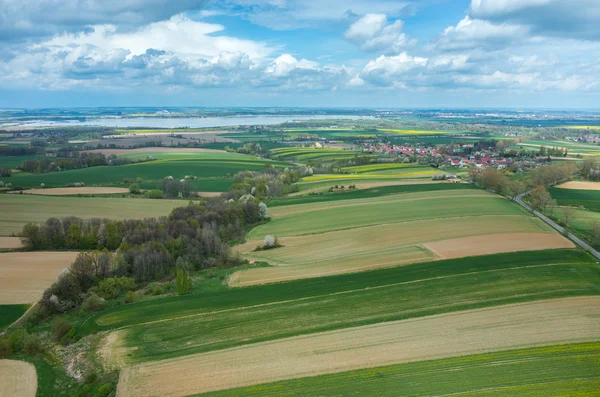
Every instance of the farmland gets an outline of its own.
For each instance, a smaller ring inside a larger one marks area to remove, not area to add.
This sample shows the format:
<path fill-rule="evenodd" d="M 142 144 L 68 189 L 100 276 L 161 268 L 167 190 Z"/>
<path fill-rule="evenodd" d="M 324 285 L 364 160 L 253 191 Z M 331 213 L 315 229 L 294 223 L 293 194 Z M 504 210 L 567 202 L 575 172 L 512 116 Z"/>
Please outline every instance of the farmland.
<path fill-rule="evenodd" d="M 184 357 L 137 365 L 121 370 L 117 396 L 178 396 L 302 377 L 342 372 L 356 369 L 479 353 L 490 351 L 546 344 L 592 341 L 600 337 L 597 317 L 600 313 L 600 297 L 578 297 L 522 303 L 385 323 L 295 337 Z M 444 329 L 444 334 L 439 333 L 438 329 Z"/>
<path fill-rule="evenodd" d="M 430 135 L 438 135 L 459 134 L 463 134 L 466 132 L 448 131 L 438 131 L 426 130 L 404 129 L 380 129 L 381 132 L 394 134 L 411 136 Z"/>
<path fill-rule="evenodd" d="M 362 155 L 360 152 L 346 150 L 342 149 L 330 148 L 282 148 L 273 150 L 273 159 L 282 160 L 292 160 L 305 162 L 321 160 L 322 161 L 333 161 L 343 159 L 350 159 L 354 157 Z"/>
<path fill-rule="evenodd" d="M 432 219 L 439 219 L 466 216 L 493 215 L 524 215 L 525 212 L 505 199 L 480 190 L 450 191 L 441 190 L 427 193 L 410 193 L 373 198 L 296 205 L 273 208 L 270 212 L 272 221 L 251 231 L 247 238 L 251 240 L 259 240 L 269 233 L 280 237 L 322 233 L 332 231 L 390 223 Z"/>
<path fill-rule="evenodd" d="M 85 323 L 86 329 L 120 329 L 118 341 L 111 349 L 128 354 L 120 359 L 126 362 L 140 362 L 174 357 L 226 348 L 285 337 L 418 317 L 502 304 L 560 297 L 596 294 L 600 291 L 600 272 L 590 259 L 581 252 L 567 250 L 512 253 L 427 263 L 360 273 L 211 292 L 202 292 L 182 298 L 143 302 L 135 305 L 119 307 L 96 315 Z M 486 283 L 486 290 L 480 290 L 481 283 Z"/>
<path fill-rule="evenodd" d="M 43 223 L 50 217 L 60 217 L 76 216 L 84 218 L 93 218 L 126 219 L 163 216 L 168 214 L 173 208 L 184 205 L 186 202 L 175 200 L 124 199 L 118 198 L 90 198 L 25 195 L 15 195 L 1 194 L 0 199 L 0 212 L 2 216 L 0 220 L 0 229 L 4 235 L 19 233 L 24 225 L 30 222 Z"/>
<path fill-rule="evenodd" d="M 37 389 L 37 377 L 35 367 L 31 364 L 23 361 L 11 360 L 0 360 L 0 391 L 2 396 L 27 397 L 35 397 Z"/>
<path fill-rule="evenodd" d="M 330 396 L 351 395 L 359 390 L 366 395 L 392 397 L 399 395 L 423 396 L 438 395 L 455 395 L 478 396 L 484 395 L 512 396 L 535 395 L 554 396 L 575 395 L 590 396 L 600 388 L 600 377 L 597 370 L 597 358 L 600 354 L 600 345 L 596 343 L 584 343 L 513 350 L 452 358 L 363 369 L 349 372 L 283 381 L 203 394 L 207 397 L 256 397 L 269 395 L 275 397 L 298 397 L 308 395 Z"/>
<path fill-rule="evenodd" d="M 600 211 L 600 190 L 580 189 L 570 189 L 557 187 L 549 189 L 551 196 L 557 201 L 558 205 L 565 206 L 581 207 L 595 211 Z"/>
<path fill-rule="evenodd" d="M 156 181 L 169 176 L 180 179 L 187 175 L 193 175 L 206 181 L 208 187 L 212 178 L 223 178 L 244 170 L 263 170 L 266 160 L 240 160 L 232 161 L 191 159 L 189 160 L 158 160 L 149 162 L 119 166 L 107 166 L 95 167 L 42 174 L 33 174 L 21 173 L 15 174 L 9 179 L 13 186 L 19 186 L 28 188 L 39 187 L 42 182 L 48 187 L 62 187 L 73 182 L 83 182 L 89 186 L 95 186 L 121 184 L 125 178 L 141 178 L 146 181 Z M 284 166 L 286 163 L 272 162 L 273 166 Z M 210 191 L 210 188 L 203 188 L 199 190 Z"/>
<path fill-rule="evenodd" d="M 0 280 L 0 305 L 28 304 L 35 303 L 39 298 L 45 289 L 51 285 L 62 270 L 69 267 L 77 255 L 77 252 L 21 252 L 17 253 L 0 253 L 0 269 L 2 273 L 2 277 Z"/>

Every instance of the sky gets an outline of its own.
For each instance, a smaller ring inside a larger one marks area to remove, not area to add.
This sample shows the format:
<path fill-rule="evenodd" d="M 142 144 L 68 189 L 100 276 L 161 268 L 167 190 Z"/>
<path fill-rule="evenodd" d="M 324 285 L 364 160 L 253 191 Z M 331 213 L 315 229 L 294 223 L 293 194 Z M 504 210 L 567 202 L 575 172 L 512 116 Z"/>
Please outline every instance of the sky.
<path fill-rule="evenodd" d="M 213 0 L 0 0 L 0 107 L 149 106 L 275 106 L 324 107 L 459 107 L 600 108 L 600 0 Z"/>

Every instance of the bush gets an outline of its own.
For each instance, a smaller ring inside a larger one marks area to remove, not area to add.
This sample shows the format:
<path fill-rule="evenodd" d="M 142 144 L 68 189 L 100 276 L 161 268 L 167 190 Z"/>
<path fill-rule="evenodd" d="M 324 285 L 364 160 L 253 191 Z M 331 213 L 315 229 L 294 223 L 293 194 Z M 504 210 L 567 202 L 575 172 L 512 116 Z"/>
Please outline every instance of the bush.
<path fill-rule="evenodd" d="M 0 341 L 0 358 L 9 358 L 12 354 L 13 353 L 9 340 L 6 338 L 1 338 Z"/>
<path fill-rule="evenodd" d="M 25 338 L 23 347 L 23 351 L 27 354 L 32 355 L 42 354 L 45 350 L 43 342 L 41 338 L 34 334 L 28 334 Z"/>
<path fill-rule="evenodd" d="M 21 351 L 24 347 L 24 342 L 27 335 L 26 331 L 24 329 L 20 328 L 10 334 L 8 339 L 12 352 L 16 352 Z"/>
<path fill-rule="evenodd" d="M 128 291 L 125 298 L 125 303 L 132 303 L 135 301 L 136 297 L 135 293 L 132 291 Z"/>
<path fill-rule="evenodd" d="M 105 397 L 109 395 L 112 391 L 113 389 L 113 385 L 109 384 L 103 384 L 97 390 L 95 395 L 98 397 Z"/>
<path fill-rule="evenodd" d="M 124 277 L 112 277 L 104 279 L 100 282 L 97 289 L 98 295 L 106 299 L 113 299 L 118 297 L 126 292 L 134 289 L 136 285 L 134 278 Z"/>
<path fill-rule="evenodd" d="M 163 193 L 161 190 L 153 189 L 155 190 L 150 190 L 145 192 L 144 196 L 147 198 L 152 199 L 162 199 L 163 197 Z"/>
<path fill-rule="evenodd" d="M 101 310 L 104 308 L 104 299 L 93 293 L 91 293 L 84 301 L 82 305 L 83 310 L 86 312 L 93 312 Z"/>
<path fill-rule="evenodd" d="M 52 328 L 52 332 L 54 337 L 57 341 L 61 341 L 73 328 L 72 324 L 68 322 L 68 321 L 61 317 L 56 317 L 53 322 Z"/>
<path fill-rule="evenodd" d="M 132 194 L 140 194 L 141 192 L 140 187 L 138 184 L 134 183 L 130 185 L 129 186 L 129 192 Z"/>
<path fill-rule="evenodd" d="M 90 384 L 94 383 L 98 379 L 98 375 L 96 372 L 92 371 L 85 375 L 84 381 L 86 384 Z"/>
<path fill-rule="evenodd" d="M 184 295 L 188 293 L 192 289 L 193 283 L 191 277 L 186 269 L 181 269 L 177 271 L 176 282 L 176 288 L 178 295 Z"/>

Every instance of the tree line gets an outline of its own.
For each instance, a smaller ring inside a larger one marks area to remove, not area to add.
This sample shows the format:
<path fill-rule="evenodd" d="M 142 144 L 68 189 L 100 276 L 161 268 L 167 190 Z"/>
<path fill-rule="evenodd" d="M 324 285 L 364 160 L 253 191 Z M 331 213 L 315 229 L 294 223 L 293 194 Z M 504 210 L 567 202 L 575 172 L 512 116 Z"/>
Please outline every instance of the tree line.
<path fill-rule="evenodd" d="M 90 288 L 94 294 L 101 283 L 110 278 L 130 278 L 138 284 L 175 277 L 179 274 L 181 290 L 189 283 L 181 271 L 186 271 L 208 267 L 239 264 L 240 259 L 231 252 L 230 241 L 243 238 L 246 230 L 267 218 L 266 205 L 250 195 L 245 195 L 236 200 L 220 197 L 194 203 L 190 202 L 187 206 L 174 209 L 169 216 L 139 220 L 110 221 L 105 219 L 51 218 L 41 225 L 27 224 L 22 230 L 22 238 L 28 250 L 54 250 L 69 249 L 84 250 L 75 261 L 43 295 L 41 306 L 49 314 L 63 312 L 84 303 L 89 296 Z M 108 250 L 117 249 L 114 254 Z"/>

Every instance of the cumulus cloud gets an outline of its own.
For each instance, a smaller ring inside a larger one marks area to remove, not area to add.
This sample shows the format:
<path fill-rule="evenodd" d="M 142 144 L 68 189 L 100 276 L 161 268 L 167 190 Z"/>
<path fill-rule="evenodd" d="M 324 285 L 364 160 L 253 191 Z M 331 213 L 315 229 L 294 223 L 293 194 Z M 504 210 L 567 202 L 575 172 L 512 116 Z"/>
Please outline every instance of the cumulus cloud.
<path fill-rule="evenodd" d="M 223 35 L 216 36 L 212 34 L 223 32 L 224 26 L 198 21 L 194 21 L 183 15 L 176 15 L 168 20 L 152 23 L 130 31 L 122 32 L 114 25 L 101 25 L 95 26 L 88 32 L 73 34 L 63 34 L 35 45 L 34 48 L 49 48 L 55 51 L 67 50 L 76 46 L 91 45 L 108 51 L 115 48 L 126 49 L 134 55 L 144 54 L 150 48 L 170 51 L 179 54 L 182 58 L 207 57 L 216 55 L 222 52 L 243 52 L 253 59 L 265 57 L 273 51 L 267 44 Z"/>
<path fill-rule="evenodd" d="M 393 53 L 397 53 L 403 48 L 416 44 L 416 40 L 411 40 L 402 32 L 403 26 L 403 21 L 397 20 L 392 23 L 388 23 L 386 14 L 366 14 L 351 25 L 343 36 L 349 41 L 359 45 L 362 51 L 372 52 L 375 51 L 381 51 Z"/>
<path fill-rule="evenodd" d="M 567 37 L 595 41 L 600 41 L 600 8 L 598 0 L 472 0 L 468 13 L 474 18 L 487 20 L 492 22 L 509 23 L 527 26 L 534 34 L 561 37 Z"/>
<path fill-rule="evenodd" d="M 205 0 L 79 0 L 1 0 L 0 5 L 0 41 L 13 41 L 27 38 L 44 37 L 64 32 L 78 32 L 87 30 L 91 25 L 108 24 L 126 27 L 134 27 L 167 19 L 174 15 L 190 10 L 199 9 L 205 4 Z"/>
<path fill-rule="evenodd" d="M 433 44 L 433 48 L 444 51 L 465 50 L 476 48 L 480 49 L 491 50 L 503 48 L 510 44 L 526 39 L 530 30 L 524 26 L 505 23 L 497 24 L 484 20 L 476 19 L 466 16 L 455 26 L 451 26 L 445 29 L 437 38 Z"/>
<path fill-rule="evenodd" d="M 415 69 L 426 67 L 428 59 L 409 55 L 405 52 L 395 56 L 387 56 L 383 55 L 374 60 L 368 62 L 360 74 L 361 79 L 377 86 L 387 87 L 396 85 L 400 86 L 404 85 L 407 73 Z"/>

